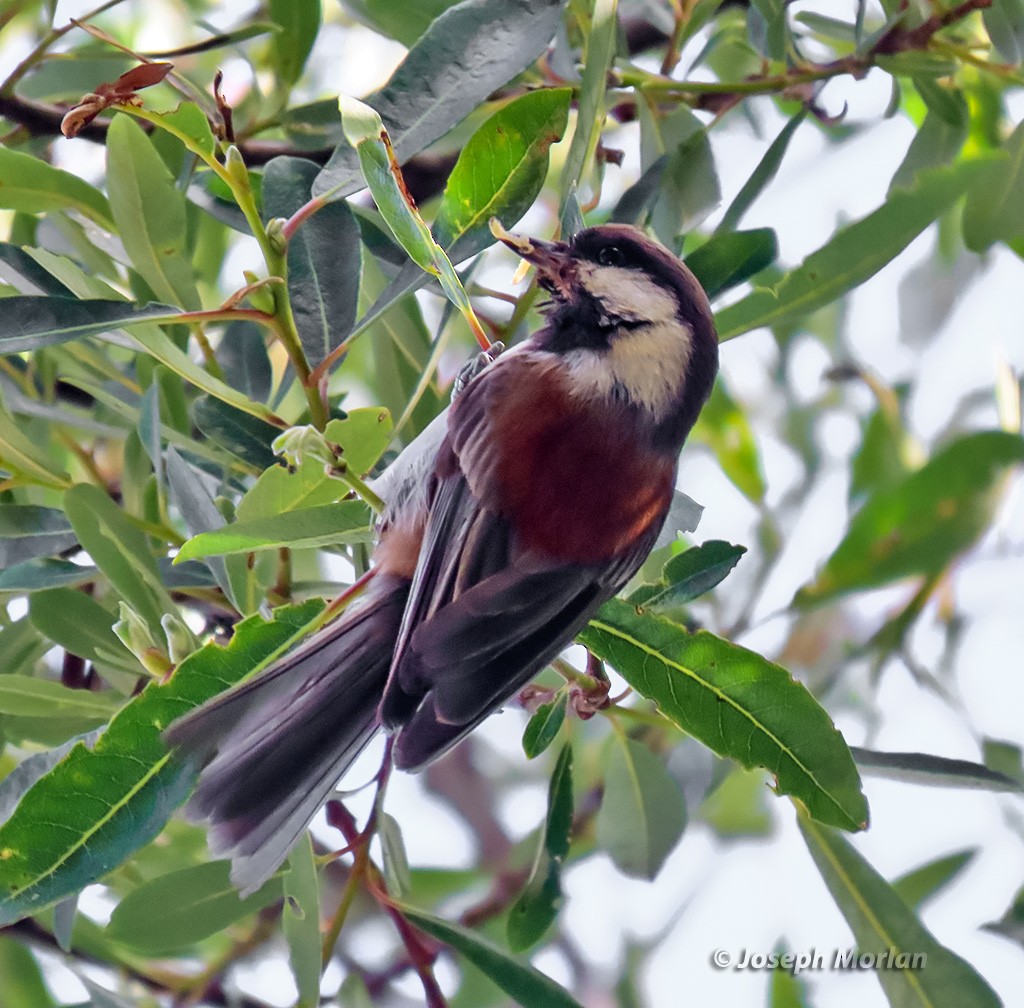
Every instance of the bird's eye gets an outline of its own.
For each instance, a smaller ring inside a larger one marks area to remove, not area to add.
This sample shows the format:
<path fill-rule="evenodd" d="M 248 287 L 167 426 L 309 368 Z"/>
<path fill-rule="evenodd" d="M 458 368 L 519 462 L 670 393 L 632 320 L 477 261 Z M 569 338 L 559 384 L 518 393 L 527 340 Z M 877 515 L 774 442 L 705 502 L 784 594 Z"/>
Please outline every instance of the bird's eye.
<path fill-rule="evenodd" d="M 601 265 L 608 266 L 621 266 L 625 261 L 625 255 L 619 247 L 613 245 L 609 245 L 601 248 L 598 253 L 598 261 Z"/>

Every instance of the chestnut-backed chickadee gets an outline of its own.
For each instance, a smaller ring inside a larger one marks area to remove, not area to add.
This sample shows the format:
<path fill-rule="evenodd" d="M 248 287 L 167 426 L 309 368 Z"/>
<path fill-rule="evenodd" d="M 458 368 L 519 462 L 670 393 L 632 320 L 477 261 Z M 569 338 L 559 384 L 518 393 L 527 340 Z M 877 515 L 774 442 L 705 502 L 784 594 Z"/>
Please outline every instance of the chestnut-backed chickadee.
<path fill-rule="evenodd" d="M 205 765 L 187 812 L 211 823 L 211 848 L 234 859 L 232 878 L 251 892 L 277 867 L 351 762 L 380 726 L 393 735 L 393 762 L 402 769 L 418 770 L 445 752 L 542 670 L 639 568 L 659 535 L 674 492 L 678 453 L 711 390 L 718 366 L 717 341 L 707 298 L 694 276 L 675 256 L 633 226 L 608 225 L 582 230 L 567 244 L 502 235 L 503 242 L 536 267 L 539 282 L 552 296 L 545 325 L 528 340 L 498 357 L 460 391 L 450 408 L 402 453 L 376 484 L 388 503 L 373 556 L 375 573 L 363 598 L 279 662 L 172 724 L 165 739 L 183 755 Z"/>

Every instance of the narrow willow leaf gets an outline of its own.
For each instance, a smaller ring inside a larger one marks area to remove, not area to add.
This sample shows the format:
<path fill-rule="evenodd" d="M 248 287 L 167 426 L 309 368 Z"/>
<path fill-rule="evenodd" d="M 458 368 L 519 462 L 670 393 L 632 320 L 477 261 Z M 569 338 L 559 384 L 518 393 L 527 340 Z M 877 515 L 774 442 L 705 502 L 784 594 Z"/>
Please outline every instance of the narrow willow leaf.
<path fill-rule="evenodd" d="M 618 0 L 594 0 L 583 68 L 575 130 L 562 175 L 563 200 L 572 186 L 579 187 L 587 166 L 592 160 L 599 142 L 606 113 L 606 93 L 608 73 L 615 55 L 618 29 Z"/>
<path fill-rule="evenodd" d="M 289 949 L 289 959 L 299 996 L 296 1008 L 317 1008 L 320 1002 L 321 955 L 320 900 L 317 872 L 311 837 L 308 830 L 292 850 L 288 859 L 288 870 L 283 879 L 285 901 L 282 913 L 283 930 Z"/>
<path fill-rule="evenodd" d="M 436 242 L 421 216 L 404 182 L 388 135 L 378 114 L 370 106 L 342 95 L 339 100 L 346 137 L 357 150 L 364 175 L 379 211 L 399 243 L 422 270 L 436 278 L 448 298 L 462 313 L 482 346 L 489 342 L 476 320 L 467 294 L 446 253 Z"/>
<path fill-rule="evenodd" d="M 851 751 L 858 766 L 868 775 L 926 785 L 1024 793 L 1024 784 L 1010 776 L 975 762 L 938 756 L 932 754 L 911 752 L 882 752 L 851 746 Z"/>
<path fill-rule="evenodd" d="M 519 960 L 471 930 L 448 922 L 407 905 L 399 903 L 396 908 L 417 927 L 452 948 L 480 970 L 522 1008 L 581 1008 L 567 991 L 528 963 Z"/>
<path fill-rule="evenodd" d="M 892 883 L 893 889 L 911 909 L 917 910 L 940 890 L 950 883 L 974 858 L 978 852 L 976 849 L 968 849 L 942 857 L 911 871 L 906 873 Z"/>
<path fill-rule="evenodd" d="M 806 116 L 806 111 L 803 110 L 791 118 L 773 141 L 747 181 L 724 213 L 721 221 L 715 230 L 716 235 L 727 233 L 735 230 L 746 212 L 776 176 L 794 133 Z"/>
<path fill-rule="evenodd" d="M 614 598 L 608 602 L 578 639 L 598 657 L 609 662 L 638 692 L 655 702 L 667 718 L 719 754 L 730 757 L 748 768 L 763 766 L 775 775 L 778 792 L 798 796 L 817 819 L 850 830 L 861 830 L 867 826 L 868 810 L 854 762 L 840 733 L 806 688 L 794 680 L 786 670 L 755 653 L 703 631 L 690 634 L 680 626 Z"/>
<path fill-rule="evenodd" d="M 273 659 L 298 636 L 323 605 L 317 601 L 279 611 L 273 623 L 254 616 L 240 623 L 226 648 L 210 643 L 181 663 L 169 681 L 151 684 L 116 715 L 91 749 L 79 741 L 24 793 L 13 815 L 0 828 L 0 926 L 35 913 L 102 877 L 158 834 L 175 808 L 185 799 L 195 780 L 195 769 L 172 760 L 161 741 L 161 732 L 170 722 Z"/>
<path fill-rule="evenodd" d="M 54 296 L 27 295 L 4 299 L 5 325 L 0 337 L 0 353 L 21 352 L 115 330 L 124 326 L 150 321 L 172 321 L 181 314 L 180 309 L 160 304 L 137 305 L 130 302 Z"/>
<path fill-rule="evenodd" d="M 249 464 L 261 470 L 276 463 L 277 459 L 271 447 L 272 443 L 280 433 L 279 428 L 212 396 L 207 395 L 198 399 L 193 406 L 193 418 L 196 426 L 206 437 Z"/>
<path fill-rule="evenodd" d="M 996 0 L 991 6 L 983 10 L 982 15 L 986 31 L 994 47 L 1005 62 L 1018 65 L 1024 60 L 1024 0 Z"/>
<path fill-rule="evenodd" d="M 644 607 L 661 615 L 668 615 L 716 587 L 732 570 L 746 551 L 745 547 L 718 540 L 710 540 L 698 546 L 693 547 L 673 557 L 666 563 L 662 573 L 661 582 L 665 586 L 653 594 L 648 594 L 643 603 Z"/>
<path fill-rule="evenodd" d="M 567 121 L 571 89 L 543 89 L 525 94 L 504 106 L 475 132 L 463 149 L 448 180 L 433 229 L 435 240 L 457 260 L 473 254 L 492 240 L 488 226 L 491 217 L 498 217 L 506 227 L 512 227 L 534 202 L 547 174 L 550 146 L 562 138 Z"/>
<path fill-rule="evenodd" d="M 984 251 L 997 241 L 1007 241 L 1024 236 L 1024 123 L 1020 123 L 1003 145 L 1006 157 L 988 166 L 983 174 L 976 179 L 969 192 L 963 219 L 963 238 L 968 248 L 976 252 Z"/>
<path fill-rule="evenodd" d="M 669 248 L 678 248 L 680 236 L 696 228 L 720 202 L 721 194 L 712 150 L 706 129 L 702 127 L 694 131 L 668 155 L 651 209 L 650 224 L 656 236 Z"/>
<path fill-rule="evenodd" d="M 685 258 L 685 262 L 700 282 L 710 300 L 743 282 L 773 263 L 778 255 L 777 236 L 772 228 L 762 228 L 749 231 L 740 231 L 717 234 Z"/>
<path fill-rule="evenodd" d="M 115 620 L 113 614 L 84 592 L 64 587 L 35 592 L 29 600 L 29 615 L 32 625 L 51 640 L 74 654 L 104 666 L 110 666 L 137 675 L 142 672 L 138 663 L 113 632 L 112 627 Z"/>
<path fill-rule="evenodd" d="M 228 524 L 219 529 L 199 534 L 183 544 L 175 560 L 182 560 L 241 553 L 280 547 L 305 548 L 355 542 L 368 541 L 371 535 L 370 512 L 361 501 L 343 501 L 335 503 L 292 510 L 284 514 Z"/>
<path fill-rule="evenodd" d="M 1007 469 L 1024 463 L 1024 438 L 1004 431 L 986 431 L 965 435 L 938 451 L 924 466 L 898 482 L 875 492 L 852 518 L 849 529 L 815 580 L 796 594 L 796 605 L 815 605 L 849 592 L 871 588 L 910 576 L 934 576 L 945 570 L 955 557 L 973 545 L 989 525 Z"/>
<path fill-rule="evenodd" d="M 287 280 L 289 299 L 303 350 L 310 365 L 315 368 L 348 336 L 354 324 L 358 304 L 362 249 L 358 225 L 346 201 L 337 201 L 322 208 L 304 223 L 287 243 Z M 311 187 L 320 169 L 314 162 L 294 157 L 276 157 L 264 169 L 263 196 L 264 218 L 289 218 L 311 199 Z"/>
<path fill-rule="evenodd" d="M 804 317 L 867 280 L 891 261 L 916 237 L 974 184 L 989 161 L 978 159 L 946 167 L 921 171 L 913 189 L 895 191 L 880 208 L 861 220 L 841 228 L 828 243 L 813 253 L 771 289 L 759 289 L 717 313 L 716 322 L 720 340 L 724 341 L 759 327 L 776 325 Z"/>
<path fill-rule="evenodd" d="M 68 488 L 71 480 L 48 457 L 47 446 L 33 443 L 6 411 L 0 400 L 0 467 L 11 475 L 32 483 L 59 490 Z"/>
<path fill-rule="evenodd" d="M 724 379 L 720 377 L 715 383 L 710 397 L 699 417 L 692 436 L 698 441 L 707 444 L 713 452 L 725 475 L 743 494 L 756 503 L 763 501 L 766 490 L 766 484 L 760 452 L 750 423 L 744 410 L 733 398 Z"/>
<path fill-rule="evenodd" d="M 561 867 L 568 853 L 574 806 L 572 776 L 572 746 L 565 745 L 558 756 L 549 785 L 547 814 L 531 874 L 521 894 L 509 912 L 507 931 L 510 948 L 516 952 L 525 951 L 541 939 L 558 914 L 564 901 L 561 885 Z"/>
<path fill-rule="evenodd" d="M 913 139 L 903 160 L 898 167 L 890 183 L 889 193 L 901 187 L 911 187 L 920 171 L 951 163 L 960 152 L 968 136 L 970 120 L 965 99 L 957 92 L 957 96 L 964 111 L 957 122 L 950 122 L 945 116 L 929 110 Z"/>
<path fill-rule="evenodd" d="M 531 717 L 524 731 L 522 742 L 523 749 L 529 759 L 533 759 L 547 749 L 556 737 L 565 719 L 568 702 L 568 693 L 563 689 L 551 702 L 542 704 Z"/>
<path fill-rule="evenodd" d="M 215 154 L 217 141 L 205 112 L 195 102 L 183 102 L 176 109 L 159 115 L 160 122 L 186 135 L 200 152 L 211 158 Z"/>
<path fill-rule="evenodd" d="M 270 21 L 278 29 L 272 34 L 271 48 L 275 68 L 280 78 L 286 86 L 293 86 L 299 79 L 320 29 L 322 13 L 320 0 L 269 0 L 267 11 Z"/>
<path fill-rule="evenodd" d="M 103 491 L 91 484 L 77 484 L 64 494 L 65 511 L 83 548 L 106 576 L 117 592 L 144 620 L 155 640 L 162 640 L 164 636 L 160 621 L 163 614 L 178 611 L 162 582 L 156 559 L 151 550 L 147 537 Z"/>
<path fill-rule="evenodd" d="M 391 135 L 398 161 L 403 163 L 445 134 L 492 94 L 527 67 L 545 51 L 561 20 L 562 0 L 463 0 L 440 15 L 411 49 L 386 86 L 366 100 L 380 114 Z M 365 186 L 356 154 L 347 143 L 337 149 L 314 185 L 314 195 L 341 198 Z"/>
<path fill-rule="evenodd" d="M 371 25 L 381 33 L 411 48 L 436 18 L 459 0 L 419 0 L 413 5 L 397 6 L 390 0 L 343 0 L 343 6 L 357 15 L 360 20 Z"/>
<path fill-rule="evenodd" d="M 107 136 L 108 162 L 107 180 L 112 213 L 119 235 L 134 266 L 160 299 L 179 304 L 189 311 L 198 310 L 200 305 L 187 246 L 187 232 L 184 195 L 179 191 L 165 164 L 140 126 L 127 115 L 116 115 L 112 121 Z"/>
<path fill-rule="evenodd" d="M 0 571 L 0 591 L 7 592 L 29 593 L 64 586 L 78 586 L 95 580 L 99 573 L 97 567 L 82 565 L 59 559 L 42 558 L 21 563 Z"/>
<path fill-rule="evenodd" d="M 38 263 L 36 259 L 19 246 L 6 242 L 0 242 L 0 279 L 14 286 L 20 294 L 31 295 L 67 296 L 69 289 Z"/>
<path fill-rule="evenodd" d="M 858 946 L 849 953 L 856 960 L 858 956 L 878 957 L 873 971 L 891 1004 L 918 1008 L 1000 1008 L 1001 1002 L 986 982 L 968 963 L 938 943 L 886 881 L 864 860 L 844 837 L 801 814 L 799 825 L 812 856 L 833 898 L 849 924 Z"/>
<path fill-rule="evenodd" d="M 621 872 L 632 877 L 653 880 L 680 839 L 686 824 L 686 808 L 679 785 L 669 774 L 662 761 L 643 745 L 616 735 L 609 743 L 604 769 L 604 792 L 597 820 L 597 838 L 599 846 L 608 853 Z"/>
<path fill-rule="evenodd" d="M 225 522 L 215 503 L 211 493 L 199 475 L 174 448 L 168 448 L 166 455 L 166 473 L 172 496 L 192 536 L 222 528 Z M 239 612 L 252 612 L 254 608 L 250 585 L 252 580 L 250 567 L 245 557 L 228 558 L 210 557 L 202 560 L 226 596 Z M 175 561 L 180 562 L 181 558 L 176 556 Z"/>
<path fill-rule="evenodd" d="M 57 1004 L 47 987 L 41 967 L 29 947 L 13 937 L 2 935 L 0 939 L 0 974 L 5 982 L 1 996 L 3 1008 L 56 1008 Z"/>
<path fill-rule="evenodd" d="M 411 887 L 411 876 L 406 849 L 400 825 L 395 818 L 384 812 L 379 813 L 378 837 L 381 845 L 384 871 L 389 893 L 399 898 L 407 897 Z"/>
<path fill-rule="evenodd" d="M 133 889 L 115 908 L 105 931 L 107 937 L 136 951 L 152 956 L 182 951 L 281 898 L 283 894 L 283 871 L 279 871 L 256 892 L 242 900 L 229 878 L 230 861 L 213 861 L 188 867 L 159 876 Z"/>
<path fill-rule="evenodd" d="M 115 230 L 109 203 L 101 192 L 74 174 L 54 167 L 37 157 L 6 147 L 0 147 L 0 178 L 4 179 L 0 191 L 0 208 L 35 213 L 66 210 L 76 210 L 109 232 Z"/>
<path fill-rule="evenodd" d="M 19 675 L 0 675 L 0 713 L 28 717 L 56 717 L 73 716 L 105 722 L 117 710 L 117 702 L 110 693 L 97 693 L 89 690 L 73 689 L 56 682 Z"/>
<path fill-rule="evenodd" d="M 40 556 L 50 556 L 73 547 L 76 541 L 73 531 L 65 516 L 60 510 L 37 505 L 0 502 L 0 569 Z"/>

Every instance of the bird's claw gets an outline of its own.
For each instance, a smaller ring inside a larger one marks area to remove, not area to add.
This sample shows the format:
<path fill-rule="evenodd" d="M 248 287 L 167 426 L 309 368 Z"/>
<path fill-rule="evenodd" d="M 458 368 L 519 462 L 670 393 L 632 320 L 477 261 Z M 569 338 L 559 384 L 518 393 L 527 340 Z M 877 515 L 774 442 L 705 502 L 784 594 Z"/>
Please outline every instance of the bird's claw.
<path fill-rule="evenodd" d="M 476 378 L 502 353 L 505 347 L 501 341 L 494 341 L 488 349 L 480 352 L 463 366 L 456 377 L 452 389 L 451 398 L 453 402 L 471 382 Z"/>

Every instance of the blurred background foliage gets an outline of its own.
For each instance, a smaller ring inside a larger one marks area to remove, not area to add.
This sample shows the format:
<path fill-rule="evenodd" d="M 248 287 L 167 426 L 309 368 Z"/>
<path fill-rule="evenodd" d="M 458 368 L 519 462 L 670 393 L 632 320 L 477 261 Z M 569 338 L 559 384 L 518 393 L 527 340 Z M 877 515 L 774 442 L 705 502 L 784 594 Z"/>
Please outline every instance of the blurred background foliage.
<path fill-rule="evenodd" d="M 995 1005 L 1020 986 L 1024 833 L 1019 705 L 1021 336 L 1016 292 L 1024 247 L 1023 0 L 750 0 L 270 0 L 261 6 L 168 0 L 81 5 L 13 0 L 0 5 L 0 354 L 0 923 L 0 1006 L 177 1004 L 671 1005 L 689 985 L 709 999 L 771 1004 Z M 652 555 L 628 601 L 609 604 L 574 651 L 505 713 L 422 777 L 332 802 L 280 872 L 242 901 L 197 829 L 172 815 L 193 782 L 165 753 L 158 733 L 173 718 L 248 672 L 321 618 L 322 604 L 366 568 L 372 498 L 364 483 L 446 405 L 453 377 L 475 348 L 472 330 L 421 264 L 453 261 L 488 337 L 512 344 L 539 323 L 537 286 L 514 283 L 512 256 L 492 245 L 489 217 L 543 238 L 608 220 L 640 223 L 686 259 L 712 297 L 723 348 L 723 375 L 685 451 L 680 487 L 707 508 L 697 534 L 684 498 L 671 529 L 690 530 Z M 753 988 L 707 962 L 714 947 L 802 953 L 811 941 L 928 955 L 926 970 L 870 970 L 857 977 L 760 973 Z M 759 891 L 722 903 L 713 876 L 739 852 L 768 852 L 772 843 L 834 901 L 834 920 L 796 889 L 746 931 Z M 338 95 L 359 97 L 379 113 L 432 238 L 395 226 L 406 207 L 381 190 L 370 197 Z M 963 882 L 979 864 L 990 866 L 988 903 L 965 903 Z M 827 824 L 857 831 L 867 813 L 854 760 L 874 804 L 873 831 L 851 841 Z M 922 917 L 922 906 L 947 886 L 945 917 Z M 271 447 L 284 429 L 288 433 L 289 470 Z M 955 824 L 944 837 L 924 836 L 935 818 Z M 638 928 L 628 905 L 651 900 Z"/>

